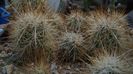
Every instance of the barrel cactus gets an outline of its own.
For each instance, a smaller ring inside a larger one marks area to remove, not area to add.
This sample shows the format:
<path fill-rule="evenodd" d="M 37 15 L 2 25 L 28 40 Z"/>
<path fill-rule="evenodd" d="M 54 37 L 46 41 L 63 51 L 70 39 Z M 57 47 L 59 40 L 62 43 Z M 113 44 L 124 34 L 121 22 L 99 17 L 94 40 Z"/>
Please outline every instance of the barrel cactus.
<path fill-rule="evenodd" d="M 39 59 L 41 59 L 48 60 L 45 58 L 48 58 L 51 54 L 53 48 L 54 50 L 55 46 L 55 36 L 57 32 L 57 31 L 54 24 L 52 23 L 56 23 L 51 19 L 53 18 L 49 18 L 47 15 L 39 13 L 29 12 L 27 13 L 23 13 L 22 15 L 18 16 L 16 21 L 14 21 L 13 29 L 11 38 L 13 39 L 12 41 L 12 45 L 13 45 L 15 50 L 20 51 L 19 55 L 22 60 L 25 61 L 27 60 L 29 62 L 39 61 Z"/>
<path fill-rule="evenodd" d="M 47 4 L 46 6 L 47 0 L 12 0 L 10 1 L 11 3 L 10 7 L 11 5 L 11 9 L 12 7 L 14 11 L 15 9 L 15 13 L 16 11 L 19 15 L 20 12 L 20 15 L 22 11 L 23 12 L 33 9 L 34 10 L 36 10 L 40 8 L 44 11 L 46 10 Z"/>
<path fill-rule="evenodd" d="M 129 34 L 127 34 L 128 26 L 128 25 L 125 19 L 124 20 L 124 15 L 120 13 L 116 12 L 109 12 L 98 11 L 90 13 L 90 17 L 89 15 L 88 20 L 90 27 L 88 30 L 88 34 L 90 37 L 89 36 L 90 42 L 90 49 L 101 48 L 108 49 L 106 50 L 116 49 L 125 48 L 127 45 L 128 40 L 130 39 Z"/>
<path fill-rule="evenodd" d="M 64 63 L 73 63 L 77 61 L 79 61 L 80 58 L 84 51 L 83 47 L 84 37 L 81 35 L 83 34 L 71 32 L 66 32 L 64 33 L 63 34 L 60 38 L 59 41 L 59 48 L 57 52 L 57 57 L 59 62 Z"/>
<path fill-rule="evenodd" d="M 72 11 L 70 15 L 66 17 L 66 20 L 69 31 L 70 30 L 78 32 L 85 31 L 86 29 L 87 27 L 88 29 L 87 19 L 86 21 L 86 16 L 83 12 L 79 11 Z"/>
<path fill-rule="evenodd" d="M 97 57 L 96 57 L 92 59 L 92 63 L 93 64 L 89 65 L 90 71 L 91 69 L 91 74 L 132 74 L 133 72 L 132 70 L 133 66 L 131 61 L 131 57 L 127 56 L 127 53 L 125 53 L 119 56 L 116 54 L 115 53 L 111 54 L 105 53 L 107 54 L 100 54 L 102 53 L 98 54 L 96 52 Z"/>

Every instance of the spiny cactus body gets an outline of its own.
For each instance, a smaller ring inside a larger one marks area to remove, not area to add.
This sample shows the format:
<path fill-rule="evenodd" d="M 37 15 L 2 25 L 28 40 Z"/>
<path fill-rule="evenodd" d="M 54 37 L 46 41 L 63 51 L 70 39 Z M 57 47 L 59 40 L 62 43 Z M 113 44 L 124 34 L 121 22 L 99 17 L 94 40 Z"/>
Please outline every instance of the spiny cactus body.
<path fill-rule="evenodd" d="M 43 14 L 39 13 L 29 12 L 30 13 L 25 13 L 19 16 L 18 17 L 16 21 L 14 23 L 12 34 L 14 48 L 18 51 L 21 51 L 21 54 L 18 56 L 22 56 L 20 57 L 25 59 L 22 60 L 29 60 L 29 62 L 34 62 L 35 60 L 37 61 L 41 58 L 45 59 L 46 60 L 45 58 L 48 58 L 50 55 L 52 51 L 51 50 L 55 48 L 55 32 L 57 32 L 53 23 L 51 22 L 53 22 L 52 18 L 50 18 L 46 16 Z"/>
<path fill-rule="evenodd" d="M 78 33 L 70 32 L 65 32 L 61 37 L 59 41 L 59 48 L 57 56 L 58 55 L 57 57 L 58 59 L 61 63 L 67 62 L 65 63 L 77 62 L 75 61 L 79 60 L 80 56 L 84 53 L 81 53 L 85 50 L 83 49 L 82 48 L 84 40 L 84 36 L 83 38 L 82 34 Z"/>
<path fill-rule="evenodd" d="M 17 14 L 21 14 L 22 12 L 26 12 L 30 10 L 37 10 L 46 11 L 47 9 L 47 0 L 11 0 L 11 6 L 10 4 L 11 10 L 13 7 L 13 11 L 14 9 Z"/>
<path fill-rule="evenodd" d="M 133 67 L 131 59 L 131 57 L 126 56 L 128 55 L 123 55 L 123 54 L 119 56 L 115 54 L 114 53 L 110 55 L 108 53 L 104 54 L 106 53 L 102 54 L 97 54 L 96 52 L 97 57 L 96 57 L 92 59 L 92 63 L 89 68 L 90 68 L 91 72 L 91 74 L 132 74 L 133 73 L 132 69 Z"/>
<path fill-rule="evenodd" d="M 39 62 L 37 65 L 34 66 L 32 71 L 31 74 L 50 74 L 50 71 L 49 64 L 47 63 L 44 64 L 44 61 Z"/>
<path fill-rule="evenodd" d="M 126 33 L 128 29 L 127 23 L 124 18 L 124 15 L 120 14 L 122 13 L 114 12 L 109 12 L 111 13 L 107 12 L 98 11 L 90 13 L 90 17 L 89 15 L 88 20 L 90 27 L 88 30 L 88 34 L 90 37 L 89 36 L 90 40 L 90 49 L 100 48 L 109 49 L 107 50 L 116 49 L 127 47 L 126 46 L 127 41 L 128 43 L 129 35 Z"/>
<path fill-rule="evenodd" d="M 70 15 L 66 17 L 66 21 L 67 23 L 68 29 L 74 31 L 79 31 L 77 32 L 84 31 L 87 27 L 88 29 L 87 19 L 86 21 L 86 16 L 83 12 L 79 11 L 75 12 L 77 11 L 72 11 Z"/>

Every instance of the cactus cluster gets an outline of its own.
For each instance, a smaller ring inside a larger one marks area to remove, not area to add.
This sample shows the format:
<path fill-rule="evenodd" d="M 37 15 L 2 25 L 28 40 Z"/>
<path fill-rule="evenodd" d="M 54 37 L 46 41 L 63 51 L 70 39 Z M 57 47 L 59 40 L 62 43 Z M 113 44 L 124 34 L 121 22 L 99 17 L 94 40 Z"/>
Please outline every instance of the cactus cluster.
<path fill-rule="evenodd" d="M 60 30 L 61 34 L 59 38 L 58 39 L 58 47 L 59 45 L 57 52 L 57 57 L 56 57 L 59 62 L 64 63 L 62 62 L 69 63 L 74 63 L 78 61 L 80 61 L 80 59 L 83 59 L 84 55 L 86 52 L 85 43 L 84 45 L 85 41 L 85 33 L 89 26 L 88 25 L 85 14 L 84 14 L 80 11 L 74 12 L 76 11 L 72 11 L 70 15 L 69 13 L 69 15 L 65 17 L 63 25 L 62 25 L 65 30 Z"/>
<path fill-rule="evenodd" d="M 22 63 L 38 63 L 41 61 L 45 61 L 49 62 L 50 58 L 55 58 L 51 61 L 54 61 L 54 63 L 57 58 L 57 62 L 62 64 L 67 63 L 75 63 L 80 61 L 81 62 L 83 61 L 88 63 L 89 60 L 89 69 L 91 70 L 91 74 L 133 74 L 132 70 L 133 66 L 131 65 L 132 63 L 130 60 L 131 57 L 126 57 L 126 60 L 123 55 L 117 56 L 117 54 L 112 54 L 112 52 L 122 53 L 124 51 L 128 51 L 128 42 L 131 38 L 129 35 L 128 31 L 129 31 L 128 25 L 124 18 L 124 15 L 120 13 L 116 12 L 108 12 L 96 11 L 89 13 L 77 12 L 73 12 L 69 14 L 63 19 L 60 15 L 56 15 L 56 14 L 49 11 L 44 12 L 39 9 L 40 10 L 32 10 L 22 13 L 20 14 L 22 15 L 17 16 L 15 21 L 13 21 L 13 31 L 11 31 L 11 35 L 13 48 L 19 52 L 19 57 L 20 57 L 18 61 L 22 61 Z M 102 53 L 97 51 L 96 49 L 100 49 L 100 51 L 104 50 L 108 52 L 103 54 Z M 94 52 L 90 52 L 93 51 L 94 49 Z"/>

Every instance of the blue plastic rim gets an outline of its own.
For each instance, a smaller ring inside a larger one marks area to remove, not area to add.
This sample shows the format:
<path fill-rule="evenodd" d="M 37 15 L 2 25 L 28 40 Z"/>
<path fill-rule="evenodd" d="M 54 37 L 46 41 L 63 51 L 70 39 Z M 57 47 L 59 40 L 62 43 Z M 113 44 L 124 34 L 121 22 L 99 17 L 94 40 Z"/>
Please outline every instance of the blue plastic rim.
<path fill-rule="evenodd" d="M 7 24 L 9 22 L 8 18 L 10 15 L 11 14 L 7 11 L 5 11 L 7 10 L 1 7 L 0 8 L 0 25 L 5 24 Z"/>

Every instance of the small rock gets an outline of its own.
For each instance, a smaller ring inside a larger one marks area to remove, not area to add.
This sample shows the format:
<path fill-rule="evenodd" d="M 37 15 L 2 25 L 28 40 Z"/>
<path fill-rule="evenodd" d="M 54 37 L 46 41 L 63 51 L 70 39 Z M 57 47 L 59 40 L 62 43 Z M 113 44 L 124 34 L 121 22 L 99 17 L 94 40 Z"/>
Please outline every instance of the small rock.
<path fill-rule="evenodd" d="M 0 57 L 7 57 L 8 55 L 8 53 L 7 55 L 5 51 L 3 51 L 0 53 Z"/>
<path fill-rule="evenodd" d="M 51 66 L 51 74 L 59 74 L 57 70 L 58 67 L 57 67 L 56 63 L 53 63 Z"/>
<path fill-rule="evenodd" d="M 11 52 L 11 49 L 8 47 L 4 47 L 4 49 L 7 53 Z"/>
<path fill-rule="evenodd" d="M 3 66 L 2 73 L 3 74 L 13 74 L 14 69 L 14 65 L 10 64 L 12 65 L 8 65 L 4 67 Z"/>
<path fill-rule="evenodd" d="M 5 63 L 1 58 L 0 61 L 0 65 L 4 65 Z"/>
<path fill-rule="evenodd" d="M 14 69 L 14 65 L 11 64 L 11 65 L 6 66 L 7 72 L 7 74 L 13 74 Z"/>
<path fill-rule="evenodd" d="M 0 27 L 0 35 L 1 37 L 4 32 L 4 29 L 1 29 Z"/>
<path fill-rule="evenodd" d="M 4 46 L 0 45 L 0 52 L 3 51 L 3 47 Z"/>
<path fill-rule="evenodd" d="M 80 71 L 80 69 L 79 68 L 75 68 L 76 71 Z"/>
<path fill-rule="evenodd" d="M 2 74 L 7 74 L 7 72 L 6 67 L 3 67 L 2 70 Z"/>
<path fill-rule="evenodd" d="M 65 74 L 72 74 L 72 72 L 68 70 L 66 70 L 62 73 Z"/>
<path fill-rule="evenodd" d="M 72 68 L 69 66 L 67 66 L 67 70 L 70 70 Z"/>
<path fill-rule="evenodd" d="M 7 56 L 10 56 L 14 53 L 11 52 L 7 54 L 9 55 Z"/>

